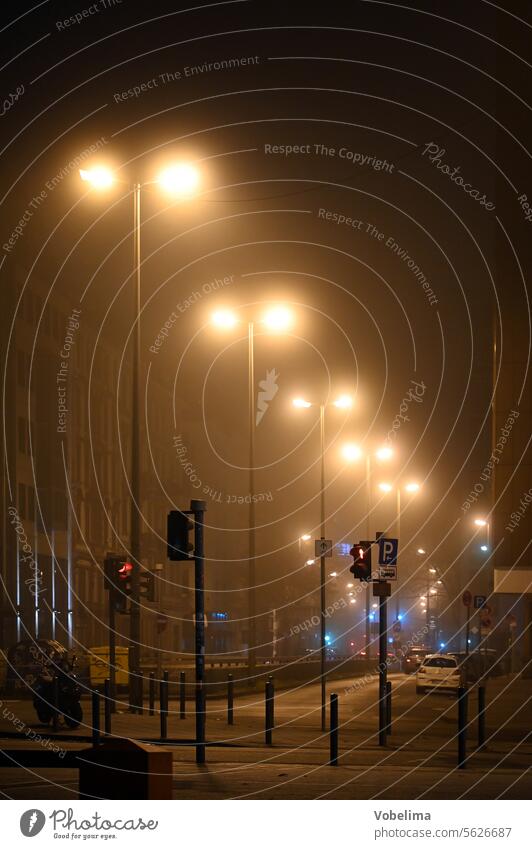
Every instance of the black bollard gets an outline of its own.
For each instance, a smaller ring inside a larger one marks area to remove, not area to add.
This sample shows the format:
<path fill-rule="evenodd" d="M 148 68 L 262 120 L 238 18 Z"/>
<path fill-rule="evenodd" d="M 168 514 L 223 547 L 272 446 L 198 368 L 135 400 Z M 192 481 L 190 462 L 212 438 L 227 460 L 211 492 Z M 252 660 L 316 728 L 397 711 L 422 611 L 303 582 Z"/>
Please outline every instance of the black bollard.
<path fill-rule="evenodd" d="M 485 745 L 485 726 L 486 706 L 485 685 L 479 685 L 478 690 L 478 747 L 481 748 Z"/>
<path fill-rule="evenodd" d="M 201 764 L 205 763 L 205 729 L 206 707 L 205 691 L 203 682 L 196 683 L 196 763 Z"/>
<path fill-rule="evenodd" d="M 151 672 L 149 678 L 149 716 L 154 716 L 155 696 L 155 673 Z"/>
<path fill-rule="evenodd" d="M 167 739 L 167 728 L 168 706 L 168 673 L 163 673 L 163 680 L 160 681 L 159 708 L 160 714 L 160 737 L 163 741 Z"/>
<path fill-rule="evenodd" d="M 229 673 L 227 677 L 227 725 L 234 725 L 233 703 L 234 693 L 234 687 L 233 676 Z"/>
<path fill-rule="evenodd" d="M 59 718 L 60 714 L 59 709 L 59 680 L 57 676 L 53 679 L 53 704 L 54 710 L 52 723 L 53 731 L 57 732 L 59 728 Z"/>
<path fill-rule="evenodd" d="M 391 734 L 392 730 L 392 686 L 391 682 L 387 681 L 386 684 L 386 734 Z"/>
<path fill-rule="evenodd" d="M 104 682 L 104 732 L 105 736 L 111 735 L 111 709 L 110 686 L 110 679 L 106 678 Z"/>
<path fill-rule="evenodd" d="M 100 741 L 100 694 L 95 690 L 92 694 L 92 742 L 93 746 L 99 745 Z"/>
<path fill-rule="evenodd" d="M 333 693 L 330 697 L 330 759 L 329 764 L 333 766 L 338 766 L 338 695 Z"/>
<path fill-rule="evenodd" d="M 272 745 L 273 715 L 273 700 L 274 696 L 273 691 L 273 683 L 270 678 L 265 684 L 265 745 Z"/>
<path fill-rule="evenodd" d="M 466 687 L 459 687 L 458 692 L 458 769 L 465 769 L 466 765 L 467 751 L 467 730 L 468 708 L 468 692 Z"/>
<path fill-rule="evenodd" d="M 271 727 L 274 728 L 275 726 L 275 688 L 273 676 L 269 675 L 268 680 L 271 686 Z"/>
<path fill-rule="evenodd" d="M 185 676 L 185 672 L 181 671 L 179 677 L 179 690 L 180 714 L 180 719 L 186 719 L 186 701 Z"/>

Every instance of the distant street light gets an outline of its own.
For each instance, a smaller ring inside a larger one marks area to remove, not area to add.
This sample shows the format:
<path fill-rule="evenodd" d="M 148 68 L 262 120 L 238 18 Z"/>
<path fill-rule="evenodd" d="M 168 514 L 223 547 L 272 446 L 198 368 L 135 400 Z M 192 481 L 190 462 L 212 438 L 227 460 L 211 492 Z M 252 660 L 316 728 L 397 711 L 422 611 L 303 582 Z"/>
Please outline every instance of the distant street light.
<path fill-rule="evenodd" d="M 396 536 L 400 541 L 401 535 L 401 484 L 396 489 Z M 410 481 L 403 487 L 406 492 L 413 495 L 419 491 L 421 486 L 418 482 Z M 400 598 L 399 591 L 400 587 L 398 579 L 394 594 L 396 601 L 396 618 L 398 618 L 400 609 Z M 394 487 L 390 482 L 381 482 L 378 486 L 383 493 L 389 493 L 393 491 Z M 425 553 L 423 549 L 418 549 L 418 553 L 423 554 Z"/>
<path fill-rule="evenodd" d="M 372 538 L 371 531 L 372 491 L 372 459 L 376 459 L 380 462 L 384 462 L 394 457 L 394 451 L 389 445 L 383 445 L 373 453 L 367 452 L 365 456 L 366 460 L 366 496 L 367 500 L 366 519 L 366 537 L 368 541 Z M 371 628 L 370 623 L 371 597 L 371 590 L 369 581 L 366 586 L 365 601 L 365 623 L 367 639 L 365 650 L 367 659 L 371 658 Z M 362 458 L 364 454 L 361 448 L 357 444 L 349 443 L 344 446 L 343 451 L 344 457 L 349 461 L 356 461 Z"/>
<path fill-rule="evenodd" d="M 131 477 L 130 556 L 136 568 L 131 572 L 130 646 L 129 662 L 130 666 L 130 704 L 132 711 L 142 713 L 143 699 L 143 683 L 141 666 L 140 572 L 142 567 L 140 545 L 140 511 L 141 507 L 140 476 L 140 346 L 141 258 L 141 188 L 158 182 L 166 189 L 178 194 L 190 196 L 199 183 L 199 173 L 193 165 L 181 163 L 172 166 L 157 180 L 141 184 L 137 182 L 133 184 L 133 238 L 134 242 L 133 261 L 134 308 L 133 313 L 132 405 L 131 426 Z M 117 181 L 115 175 L 108 167 L 95 166 L 88 169 L 79 169 L 80 178 L 96 190 L 106 190 Z M 115 698 L 117 694 L 111 693 L 111 699 Z"/>
<path fill-rule="evenodd" d="M 323 403 L 315 404 L 300 397 L 294 399 L 291 404 L 298 409 L 306 409 L 312 407 L 319 407 L 320 437 L 320 537 L 325 540 L 326 530 L 325 491 L 325 411 L 327 406 L 334 406 L 340 409 L 348 409 L 353 405 L 350 396 L 342 395 L 330 405 Z M 326 628 L 325 624 L 326 608 L 326 590 L 325 557 L 321 555 L 320 560 L 320 667 L 321 689 L 321 725 L 322 731 L 326 731 Z"/>
<path fill-rule="evenodd" d="M 254 499 L 255 489 L 255 433 L 256 425 L 255 402 L 255 378 L 254 371 L 255 349 L 255 319 L 247 321 L 248 357 L 248 429 L 249 451 L 249 488 L 250 492 L 248 542 L 249 549 L 248 556 L 248 598 L 249 630 L 248 659 L 248 676 L 251 681 L 255 673 L 256 663 L 256 643 L 255 564 L 256 555 L 255 546 L 255 503 Z M 271 332 L 280 332 L 287 329 L 292 321 L 292 313 L 286 307 L 276 306 L 267 311 L 260 320 Z M 213 325 L 221 330 L 232 330 L 240 321 L 237 312 L 226 309 L 221 309 L 214 312 L 211 317 Z"/>

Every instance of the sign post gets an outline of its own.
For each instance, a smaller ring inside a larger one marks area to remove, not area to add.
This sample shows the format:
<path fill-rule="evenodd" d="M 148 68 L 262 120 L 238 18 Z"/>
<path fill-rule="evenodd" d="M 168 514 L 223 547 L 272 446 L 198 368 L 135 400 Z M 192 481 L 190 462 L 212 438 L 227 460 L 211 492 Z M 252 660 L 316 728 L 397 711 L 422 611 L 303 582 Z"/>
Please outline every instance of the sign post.
<path fill-rule="evenodd" d="M 388 580 L 397 580 L 397 561 L 398 539 L 385 539 L 382 532 L 376 532 L 376 540 L 378 547 L 378 580 L 373 583 L 373 595 L 379 598 L 379 746 L 385 746 L 387 741 L 387 733 L 389 722 L 387 706 L 387 659 L 388 653 L 387 630 L 387 599 L 391 594 L 391 585 Z"/>
<path fill-rule="evenodd" d="M 325 621 L 326 599 L 325 558 L 332 557 L 332 540 L 326 540 L 323 536 L 315 541 L 315 557 L 320 559 L 320 676 L 321 698 L 321 728 L 324 733 L 326 730 L 326 625 Z M 324 523 L 322 520 L 322 533 L 324 533 Z M 324 492 L 322 483 L 322 497 Z"/>
<path fill-rule="evenodd" d="M 469 653 L 470 622 L 470 618 L 472 599 L 472 595 L 469 590 L 465 590 L 462 596 L 462 601 L 466 609 L 466 642 L 465 653 L 467 657 Z"/>
<path fill-rule="evenodd" d="M 205 682 L 204 678 L 205 668 L 205 620 L 204 597 L 204 514 L 206 510 L 206 502 L 192 499 L 190 507 L 194 515 L 194 551 L 195 573 L 195 670 L 196 692 L 196 763 L 205 763 Z"/>

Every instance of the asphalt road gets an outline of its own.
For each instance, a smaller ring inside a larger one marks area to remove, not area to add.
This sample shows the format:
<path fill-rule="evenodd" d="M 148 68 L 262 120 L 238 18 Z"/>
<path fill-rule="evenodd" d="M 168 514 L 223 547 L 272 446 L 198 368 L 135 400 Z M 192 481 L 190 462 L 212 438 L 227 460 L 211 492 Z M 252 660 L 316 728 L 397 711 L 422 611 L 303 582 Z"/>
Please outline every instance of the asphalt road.
<path fill-rule="evenodd" d="M 386 747 L 379 747 L 377 733 L 377 681 L 348 680 L 332 682 L 328 690 L 339 694 L 340 714 L 340 766 L 328 766 L 328 735 L 320 732 L 319 685 L 308 685 L 276 693 L 273 747 L 264 744 L 264 700 L 255 694 L 235 698 L 235 725 L 227 726 L 225 701 L 209 699 L 207 717 L 207 765 L 196 766 L 193 746 L 171 745 L 174 757 L 174 798 L 368 798 L 391 799 L 438 798 L 529 798 L 532 791 L 532 746 L 531 715 L 532 681 L 509 676 L 490 681 L 487 690 L 486 746 L 480 752 L 476 745 L 476 692 L 470 695 L 467 769 L 457 770 L 457 700 L 445 694 L 416 695 L 414 678 L 397 673 L 390 676 L 393 687 L 393 728 Z M 77 794 L 77 771 L 69 769 L 0 769 L 0 793 L 9 798 L 75 798 Z M 5 702 L 0 712 L 0 737 L 3 749 L 37 746 L 35 742 L 15 740 L 13 721 L 1 716 L 8 708 L 28 728 L 52 739 L 52 732 L 36 725 L 31 702 Z M 112 735 L 156 740 L 159 735 L 159 718 L 118 713 L 113 716 Z M 179 720 L 176 701 L 170 701 L 168 737 L 182 742 L 194 740 L 194 716 Z M 88 725 L 73 733 L 62 729 L 54 744 L 71 750 L 87 747 L 79 735 L 91 735 Z"/>

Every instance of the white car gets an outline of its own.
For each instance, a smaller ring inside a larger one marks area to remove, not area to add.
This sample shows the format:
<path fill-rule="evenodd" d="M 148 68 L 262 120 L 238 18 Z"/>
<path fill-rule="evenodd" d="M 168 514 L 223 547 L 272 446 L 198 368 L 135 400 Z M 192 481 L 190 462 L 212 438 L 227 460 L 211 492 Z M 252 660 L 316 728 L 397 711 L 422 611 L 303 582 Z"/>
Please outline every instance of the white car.
<path fill-rule="evenodd" d="M 416 693 L 420 694 L 430 690 L 439 689 L 451 691 L 457 691 L 460 685 L 461 679 L 461 672 L 459 662 L 456 657 L 450 655 L 438 654 L 433 654 L 427 656 L 417 671 L 416 676 Z"/>

